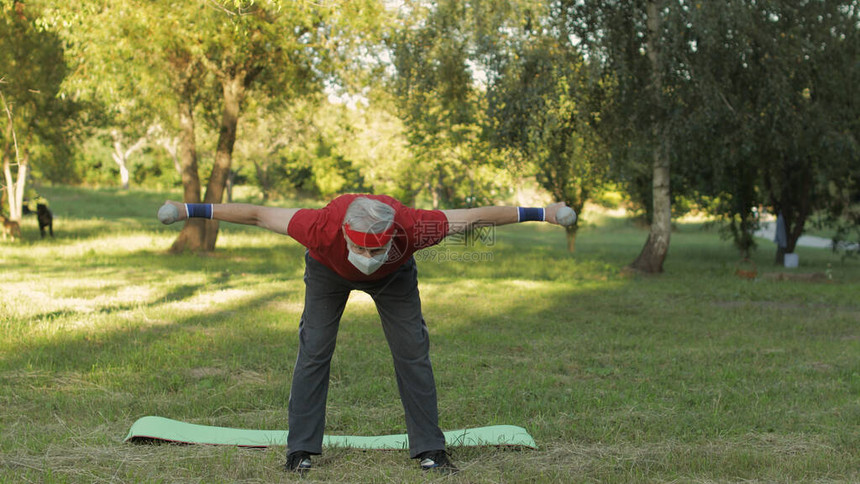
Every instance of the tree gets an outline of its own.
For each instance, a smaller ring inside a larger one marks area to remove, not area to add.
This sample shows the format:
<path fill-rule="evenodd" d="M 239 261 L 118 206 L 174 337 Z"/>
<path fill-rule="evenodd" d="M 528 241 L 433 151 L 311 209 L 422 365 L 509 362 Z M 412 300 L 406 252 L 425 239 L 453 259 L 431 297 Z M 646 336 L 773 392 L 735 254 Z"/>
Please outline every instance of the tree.
<path fill-rule="evenodd" d="M 559 12 L 533 4 L 529 9 L 519 14 L 519 24 L 516 28 L 497 26 L 494 30 L 498 33 L 495 37 L 485 36 L 488 45 L 484 49 L 492 59 L 488 64 L 494 68 L 488 93 L 492 135 L 498 145 L 515 149 L 534 167 L 539 184 L 552 195 L 554 200 L 564 201 L 581 215 L 585 204 L 605 180 L 608 154 L 594 127 L 600 117 L 601 101 L 609 87 L 593 77 L 577 47 L 571 42 L 564 11 Z M 578 223 L 566 228 L 569 252 L 574 252 Z M 500 40 L 501 32 L 507 32 L 506 39 Z"/>
<path fill-rule="evenodd" d="M 363 183 L 371 193 L 387 193 L 399 199 L 407 199 L 410 195 L 409 185 L 402 182 L 409 179 L 415 169 L 407 141 L 406 129 L 402 120 L 398 118 L 389 94 L 382 92 L 377 92 L 366 106 L 359 104 L 353 108 L 346 106 L 335 107 L 344 119 L 338 125 L 342 126 L 333 136 L 339 150 L 362 175 Z"/>
<path fill-rule="evenodd" d="M 7 126 L 5 139 L 7 147 L 4 152 L 3 161 L 3 169 L 5 181 L 5 191 L 0 199 L 5 199 L 9 201 L 10 220 L 20 221 L 22 216 L 23 195 L 28 173 L 28 157 L 24 158 L 23 162 L 20 154 L 14 117 L 4 94 L 0 88 L 0 103 L 6 118 Z M 12 168 L 15 164 L 17 178 L 13 177 Z M 12 150 L 8 149 L 8 144 L 12 144 Z M 0 209 L 2 209 L 2 203 L 0 203 Z M 13 151 L 12 155 L 8 152 Z"/>
<path fill-rule="evenodd" d="M 58 173 L 70 157 L 66 133 L 74 114 L 74 105 L 58 95 L 60 83 L 66 73 L 62 44 L 56 35 L 41 28 L 37 22 L 40 13 L 37 8 L 16 0 L 5 0 L 0 3 L 0 59 L 0 107 L 4 127 L 1 152 L 4 178 L 5 197 L 8 201 L 11 220 L 21 221 L 25 188 L 32 171 L 49 178 Z"/>
<path fill-rule="evenodd" d="M 753 207 L 762 204 L 782 215 L 787 231 L 786 245 L 777 247 L 776 262 L 782 264 L 784 252 L 792 252 L 812 212 L 830 205 L 837 213 L 843 208 L 858 161 L 857 140 L 858 106 L 847 86 L 856 85 L 860 71 L 855 61 L 860 55 L 859 12 L 853 2 L 757 2 L 737 0 L 729 2 L 690 3 L 675 11 L 675 51 L 682 54 L 689 81 L 683 87 L 689 128 L 675 141 L 689 161 L 683 176 L 703 195 L 718 201 L 712 208 L 728 222 L 737 246 L 745 257 L 754 245 L 752 234 L 756 223 Z"/>
<path fill-rule="evenodd" d="M 662 272 L 670 241 L 671 226 L 670 162 L 672 154 L 672 130 L 680 121 L 670 115 L 674 114 L 673 83 L 678 70 L 673 52 L 666 52 L 666 34 L 664 17 L 671 8 L 663 5 L 661 0 L 622 0 L 615 2 L 582 2 L 566 0 L 558 3 L 560 9 L 567 12 L 571 31 L 579 40 L 581 47 L 590 60 L 604 69 L 606 77 L 612 78 L 615 86 L 612 100 L 603 111 L 601 127 L 605 139 L 611 139 L 617 171 L 631 193 L 650 197 L 650 232 L 643 249 L 631 265 L 633 269 L 649 273 Z M 650 185 L 646 195 L 642 188 Z"/>
<path fill-rule="evenodd" d="M 207 114 L 219 109 L 215 157 L 202 202 L 221 203 L 230 172 L 237 128 L 246 96 L 255 88 L 288 99 L 321 89 L 324 81 L 351 58 L 354 46 L 378 21 L 380 8 L 377 2 L 369 0 L 338 5 L 272 0 L 257 2 L 250 0 L 224 0 L 184 2 L 79 0 L 56 9 L 59 20 L 75 19 L 75 28 L 63 29 L 64 34 L 76 48 L 79 65 L 91 67 L 76 71 L 76 82 L 92 87 L 107 78 L 127 78 L 128 73 L 142 73 L 150 85 L 162 87 L 175 102 L 179 132 L 178 154 L 185 202 L 200 202 L 202 185 L 198 171 L 195 111 L 200 108 Z M 171 250 L 213 251 L 217 240 L 218 222 L 192 219 L 187 221 Z M 109 48 L 99 43 L 107 24 L 116 29 L 117 38 Z M 116 63 L 116 46 L 120 46 L 119 54 L 128 60 L 128 64 Z"/>
<path fill-rule="evenodd" d="M 771 90 L 759 97 L 759 122 L 755 133 L 762 172 L 762 187 L 770 205 L 785 221 L 787 239 L 786 248 L 778 247 L 775 260 L 782 265 L 784 254 L 793 252 L 807 222 L 814 211 L 823 207 L 827 200 L 827 184 L 857 165 L 857 152 L 843 149 L 848 146 L 856 146 L 856 133 L 845 128 L 857 123 L 858 110 L 851 111 L 845 82 L 857 79 L 856 60 L 860 54 L 858 39 L 860 16 L 856 2 L 810 2 L 803 4 L 780 2 L 756 8 L 753 15 L 752 42 L 760 50 L 754 60 L 763 74 L 761 88 Z"/>
<path fill-rule="evenodd" d="M 163 132 L 161 126 L 171 126 L 174 104 L 170 86 L 161 82 L 162 71 L 151 53 L 154 29 L 144 28 L 140 23 L 145 9 L 141 9 L 132 2 L 107 2 L 96 0 L 74 0 L 67 2 L 34 1 L 43 5 L 44 16 L 40 21 L 46 28 L 60 36 L 66 43 L 66 58 L 71 66 L 69 74 L 63 79 L 62 94 L 85 105 L 86 122 L 79 134 L 80 138 L 94 137 L 112 148 L 111 157 L 119 169 L 121 188 L 128 189 L 135 162 L 134 155 L 139 152 L 150 142 L 153 134 Z"/>
<path fill-rule="evenodd" d="M 650 84 L 647 90 L 651 97 L 654 110 L 651 120 L 655 146 L 652 147 L 652 180 L 653 214 L 649 236 L 640 254 L 631 265 L 632 268 L 651 273 L 662 272 L 664 261 L 669 249 L 671 229 L 670 162 L 670 148 L 665 117 L 668 102 L 664 98 L 664 54 L 662 53 L 661 4 L 660 0 L 647 0 L 646 5 L 646 20 L 647 30 L 645 47 L 650 67 Z"/>
<path fill-rule="evenodd" d="M 407 138 L 416 160 L 406 182 L 406 201 L 411 202 L 423 189 L 429 191 L 433 207 L 466 205 L 473 203 L 476 193 L 482 196 L 477 173 L 480 162 L 480 130 L 477 122 L 480 110 L 470 67 L 470 51 L 472 44 L 469 28 L 470 3 L 456 0 L 442 0 L 432 6 L 419 0 L 408 2 L 400 19 L 401 24 L 390 39 L 396 71 L 394 86 L 397 96 L 398 111 L 406 126 Z"/>
<path fill-rule="evenodd" d="M 305 99 L 299 102 L 283 103 L 258 96 L 249 100 L 246 110 L 247 118 L 240 126 L 235 155 L 238 163 L 237 170 L 245 169 L 253 173 L 250 177 L 259 188 L 264 202 L 297 191 L 311 191 L 312 143 L 313 124 L 316 102 Z"/>

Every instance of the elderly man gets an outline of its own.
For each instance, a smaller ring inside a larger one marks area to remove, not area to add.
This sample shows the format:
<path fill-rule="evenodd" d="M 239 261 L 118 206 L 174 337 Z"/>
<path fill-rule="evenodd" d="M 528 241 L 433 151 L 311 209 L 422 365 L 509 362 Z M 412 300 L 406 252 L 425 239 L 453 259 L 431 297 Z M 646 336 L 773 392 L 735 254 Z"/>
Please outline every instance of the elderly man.
<path fill-rule="evenodd" d="M 387 196 L 350 194 L 339 196 L 322 209 L 278 208 L 244 204 L 183 204 L 168 200 L 157 215 L 164 224 L 195 217 L 256 226 L 291 237 L 306 247 L 304 280 L 306 285 L 304 309 L 299 326 L 299 348 L 289 399 L 289 425 L 286 470 L 304 473 L 311 468 L 311 455 L 321 455 L 330 367 L 340 320 L 351 290 L 360 290 L 370 295 L 375 303 L 393 358 L 397 384 L 404 409 L 411 458 L 420 459 L 420 468 L 445 473 L 458 472 L 446 453 L 445 439 L 438 423 L 436 388 L 429 353 L 429 336 L 421 311 L 414 252 L 439 243 L 445 237 L 478 226 L 500 225 L 530 221 L 542 221 L 557 224 L 556 214 L 565 205 L 561 202 L 542 208 L 491 206 L 467 209 L 425 210 L 410 208 Z"/>

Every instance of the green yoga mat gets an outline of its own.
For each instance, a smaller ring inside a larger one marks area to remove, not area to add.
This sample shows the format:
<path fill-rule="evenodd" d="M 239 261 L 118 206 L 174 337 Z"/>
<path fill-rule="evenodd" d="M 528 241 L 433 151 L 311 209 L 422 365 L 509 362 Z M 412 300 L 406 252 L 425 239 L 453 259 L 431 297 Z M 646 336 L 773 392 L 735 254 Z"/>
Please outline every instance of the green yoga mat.
<path fill-rule="evenodd" d="M 209 426 L 188 423 L 156 416 L 145 416 L 133 423 L 125 442 L 158 441 L 192 444 L 226 445 L 248 447 L 286 446 L 288 431 L 276 430 L 256 430 Z M 514 446 L 536 448 L 535 440 L 521 427 L 506 425 L 493 426 L 444 432 L 447 446 Z M 406 434 L 377 436 L 349 436 L 325 435 L 323 445 L 329 447 L 343 447 L 363 449 L 395 450 L 408 449 L 408 440 Z"/>

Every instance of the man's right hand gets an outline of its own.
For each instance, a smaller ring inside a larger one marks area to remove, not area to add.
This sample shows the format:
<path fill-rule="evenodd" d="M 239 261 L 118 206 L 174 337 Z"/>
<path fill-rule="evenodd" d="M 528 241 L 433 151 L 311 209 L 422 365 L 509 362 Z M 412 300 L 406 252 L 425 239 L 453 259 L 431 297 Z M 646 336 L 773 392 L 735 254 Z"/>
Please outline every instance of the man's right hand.
<path fill-rule="evenodd" d="M 184 204 L 168 200 L 159 209 L 157 215 L 158 218 L 163 224 L 168 225 L 178 221 L 185 220 L 187 215 Z"/>

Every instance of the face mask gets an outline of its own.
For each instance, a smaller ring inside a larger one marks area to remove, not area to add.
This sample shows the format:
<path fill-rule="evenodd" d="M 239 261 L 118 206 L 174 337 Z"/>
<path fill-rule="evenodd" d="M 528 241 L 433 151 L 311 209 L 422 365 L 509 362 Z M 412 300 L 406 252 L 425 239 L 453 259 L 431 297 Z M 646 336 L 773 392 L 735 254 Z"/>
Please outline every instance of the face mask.
<path fill-rule="evenodd" d="M 382 254 L 371 257 L 366 257 L 358 254 L 348 249 L 348 260 L 359 270 L 366 275 L 370 275 L 381 267 L 386 262 L 391 246 L 389 245 L 388 249 Z"/>

